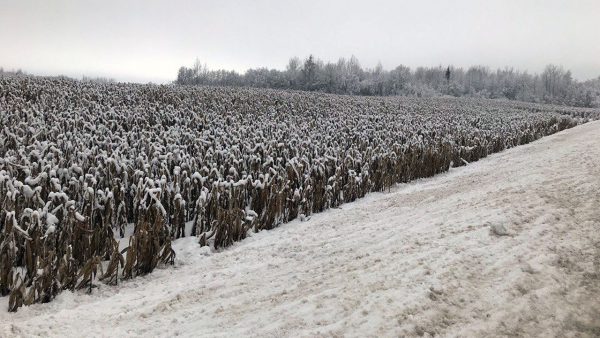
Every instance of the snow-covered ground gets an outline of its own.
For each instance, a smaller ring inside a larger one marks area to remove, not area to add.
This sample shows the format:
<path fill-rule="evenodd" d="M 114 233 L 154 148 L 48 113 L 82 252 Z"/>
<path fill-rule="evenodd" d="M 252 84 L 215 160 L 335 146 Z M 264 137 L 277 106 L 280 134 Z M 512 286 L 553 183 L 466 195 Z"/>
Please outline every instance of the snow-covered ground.
<path fill-rule="evenodd" d="M 108 336 L 112 337 L 137 336 L 436 336 L 486 337 L 495 336 L 600 336 L 600 122 L 592 122 L 492 156 L 433 178 L 399 186 L 388 193 L 371 194 L 366 198 L 314 216 L 306 222 L 295 221 L 274 230 L 259 233 L 221 252 L 198 247 L 193 237 L 176 241 L 177 264 L 114 287 L 102 285 L 92 294 L 64 292 L 52 303 L 21 308 L 14 314 L 6 313 L 7 298 L 0 299 L 0 336 Z"/>

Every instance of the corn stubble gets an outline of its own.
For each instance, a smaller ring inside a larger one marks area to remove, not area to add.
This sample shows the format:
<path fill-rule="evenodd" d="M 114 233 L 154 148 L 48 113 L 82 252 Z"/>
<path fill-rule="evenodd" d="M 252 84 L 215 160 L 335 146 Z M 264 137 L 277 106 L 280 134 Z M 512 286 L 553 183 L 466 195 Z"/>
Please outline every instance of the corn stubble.
<path fill-rule="evenodd" d="M 174 264 L 173 240 L 186 236 L 186 225 L 199 244 L 222 248 L 245 238 L 249 231 L 269 230 L 283 223 L 356 200 L 370 192 L 387 190 L 395 184 L 433 175 L 512 147 L 599 117 L 598 111 L 512 102 L 445 98 L 362 98 L 256 89 L 201 88 L 124 84 L 101 84 L 61 79 L 23 78 L 0 80 L 0 295 L 9 297 L 9 311 L 16 311 L 20 306 L 48 302 L 63 290 L 84 290 L 91 293 L 98 282 L 116 285 L 119 281 L 152 272 L 159 264 Z M 127 244 L 121 249 L 119 239 Z M 126 238 L 129 227 L 134 231 Z"/>

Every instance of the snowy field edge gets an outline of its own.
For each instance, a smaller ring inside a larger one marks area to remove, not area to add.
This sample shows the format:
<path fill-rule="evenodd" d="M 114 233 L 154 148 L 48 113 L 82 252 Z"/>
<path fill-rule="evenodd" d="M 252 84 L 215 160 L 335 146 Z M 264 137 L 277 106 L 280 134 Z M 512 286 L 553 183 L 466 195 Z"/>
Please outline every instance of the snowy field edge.
<path fill-rule="evenodd" d="M 216 254 L 207 248 L 199 248 L 194 237 L 173 242 L 177 257 L 175 266 L 162 268 L 149 275 L 120 283 L 117 288 L 100 284 L 92 294 L 63 292 L 53 302 L 25 307 L 13 314 L 0 311 L 0 336 L 13 337 L 43 336 L 132 336 L 357 336 L 599 336 L 600 326 L 600 121 L 584 124 L 502 152 L 434 177 L 396 186 L 388 193 L 372 193 L 357 201 L 316 215 L 304 223 L 296 220 L 269 231 L 263 231 Z M 0 301 L 0 308 L 6 308 L 8 299 L 4 296 Z"/>

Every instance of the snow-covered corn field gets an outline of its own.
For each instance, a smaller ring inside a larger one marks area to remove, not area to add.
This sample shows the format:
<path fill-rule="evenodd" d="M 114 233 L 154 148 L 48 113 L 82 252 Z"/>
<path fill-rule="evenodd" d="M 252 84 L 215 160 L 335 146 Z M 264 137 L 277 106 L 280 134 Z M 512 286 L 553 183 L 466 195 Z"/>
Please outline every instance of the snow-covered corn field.
<path fill-rule="evenodd" d="M 9 297 L 9 311 L 15 311 L 22 305 L 51 301 L 61 290 L 92 289 L 94 283 L 113 283 L 151 272 L 157 265 L 172 263 L 175 257 L 170 241 L 185 236 L 197 236 L 199 244 L 220 248 L 245 238 L 248 232 L 271 228 L 360 198 L 369 192 L 382 191 L 397 183 L 429 176 L 576 125 L 600 117 L 598 110 L 581 109 L 502 101 L 442 98 L 368 98 L 256 89 L 209 88 L 122 84 L 104 84 L 61 79 L 29 78 L 0 78 L 0 295 Z"/>

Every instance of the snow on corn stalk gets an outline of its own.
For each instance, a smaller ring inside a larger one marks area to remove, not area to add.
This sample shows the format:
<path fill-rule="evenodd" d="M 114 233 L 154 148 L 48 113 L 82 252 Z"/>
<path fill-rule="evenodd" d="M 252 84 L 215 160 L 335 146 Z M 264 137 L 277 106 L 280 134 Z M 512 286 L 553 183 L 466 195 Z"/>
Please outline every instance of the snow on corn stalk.
<path fill-rule="evenodd" d="M 475 161 L 492 153 L 523 144 L 600 116 L 597 110 L 550 106 L 517 102 L 445 98 L 371 98 L 257 89 L 207 88 L 78 82 L 70 79 L 23 78 L 0 78 L 0 296 L 10 296 L 9 310 L 16 311 L 20 306 L 50 301 L 62 290 L 86 289 L 90 293 L 98 282 L 116 284 L 119 280 L 149 273 L 160 264 L 173 264 L 175 256 L 171 240 L 186 236 L 197 236 L 199 244 L 222 248 L 246 237 L 248 232 L 271 228 L 361 198 L 370 192 L 387 190 L 396 183 L 430 176 Z"/>

